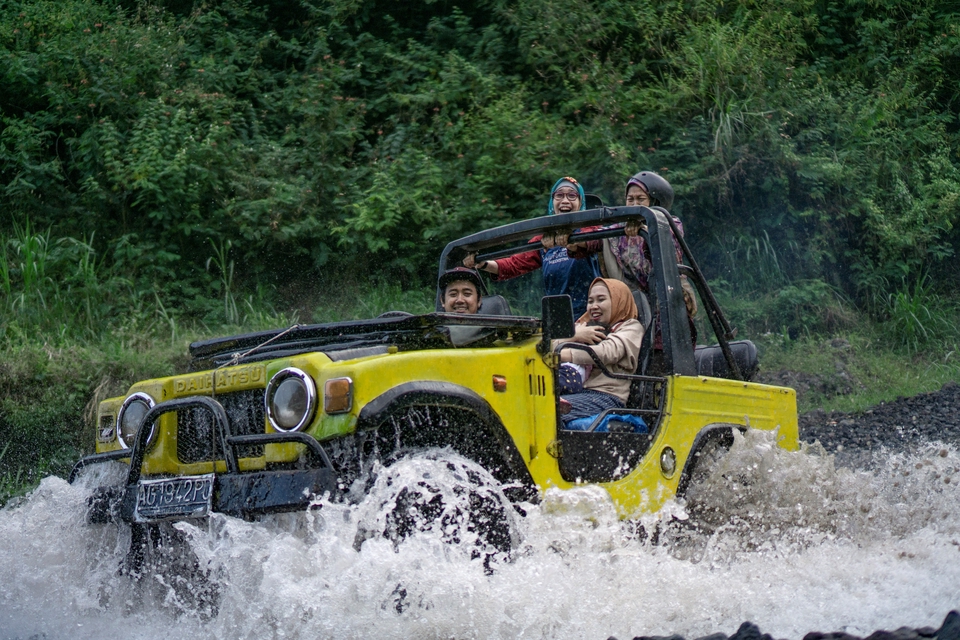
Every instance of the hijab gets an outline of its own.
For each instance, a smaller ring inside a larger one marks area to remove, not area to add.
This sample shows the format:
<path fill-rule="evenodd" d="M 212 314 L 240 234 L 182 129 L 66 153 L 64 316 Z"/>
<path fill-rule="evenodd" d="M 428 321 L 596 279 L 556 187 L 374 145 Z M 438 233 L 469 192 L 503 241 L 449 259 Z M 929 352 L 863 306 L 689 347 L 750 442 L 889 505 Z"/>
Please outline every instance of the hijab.
<path fill-rule="evenodd" d="M 551 190 L 548 205 L 548 215 L 553 215 L 556 213 L 554 209 L 553 198 L 554 193 L 560 188 L 564 186 L 572 187 L 576 189 L 578 193 L 580 201 L 580 210 L 585 210 L 585 193 L 582 187 L 578 181 L 571 177 L 563 177 L 556 182 Z"/>
<path fill-rule="evenodd" d="M 601 283 L 605 285 L 610 295 L 611 301 L 611 314 L 609 326 L 613 332 L 616 326 L 628 319 L 636 319 L 638 315 L 638 309 L 630 288 L 620 280 L 598 277 L 593 280 L 588 291 L 593 288 L 596 284 Z M 576 322 L 585 322 L 589 321 L 588 313 L 584 313 Z"/>
<path fill-rule="evenodd" d="M 651 205 L 657 204 L 653 200 L 646 185 L 634 176 L 629 179 L 626 186 L 625 191 L 625 197 L 626 199 L 626 194 L 629 190 L 630 186 L 636 185 L 640 187 L 643 192 L 647 194 L 647 196 L 651 198 Z"/>

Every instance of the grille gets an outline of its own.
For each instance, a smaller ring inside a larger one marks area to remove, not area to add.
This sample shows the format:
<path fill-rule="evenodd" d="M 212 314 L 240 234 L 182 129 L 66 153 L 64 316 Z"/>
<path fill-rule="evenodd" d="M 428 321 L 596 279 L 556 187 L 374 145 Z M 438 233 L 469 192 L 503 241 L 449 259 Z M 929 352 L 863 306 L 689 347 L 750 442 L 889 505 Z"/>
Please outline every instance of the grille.
<path fill-rule="evenodd" d="M 211 462 L 214 458 L 214 425 L 213 416 L 201 407 L 177 411 L 177 456 L 181 463 Z M 216 399 L 225 409 L 230 425 L 231 435 L 265 434 L 264 389 L 255 389 L 217 395 Z M 262 445 L 247 445 L 236 448 L 238 458 L 264 456 Z M 217 459 L 223 459 L 219 437 L 216 445 Z"/>

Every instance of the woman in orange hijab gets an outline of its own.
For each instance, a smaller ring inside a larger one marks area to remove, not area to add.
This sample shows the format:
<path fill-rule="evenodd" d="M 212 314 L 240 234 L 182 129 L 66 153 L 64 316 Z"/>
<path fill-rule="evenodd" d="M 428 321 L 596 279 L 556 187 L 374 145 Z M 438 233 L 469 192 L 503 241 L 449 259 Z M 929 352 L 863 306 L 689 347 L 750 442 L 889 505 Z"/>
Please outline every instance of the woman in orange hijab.
<path fill-rule="evenodd" d="M 632 294 L 628 286 L 619 280 L 596 278 L 590 285 L 586 311 L 577 321 L 575 336 L 569 341 L 590 345 L 605 367 L 612 373 L 635 373 L 644 329 L 637 319 L 638 311 Z M 560 351 L 560 362 L 580 365 L 589 371 L 582 392 L 561 396 L 572 405 L 572 410 L 562 418 L 565 425 L 573 420 L 598 414 L 606 409 L 623 408 L 629 395 L 630 380 L 617 379 L 604 375 L 599 368 L 592 367 L 593 361 L 589 354 L 580 350 L 567 348 Z"/>

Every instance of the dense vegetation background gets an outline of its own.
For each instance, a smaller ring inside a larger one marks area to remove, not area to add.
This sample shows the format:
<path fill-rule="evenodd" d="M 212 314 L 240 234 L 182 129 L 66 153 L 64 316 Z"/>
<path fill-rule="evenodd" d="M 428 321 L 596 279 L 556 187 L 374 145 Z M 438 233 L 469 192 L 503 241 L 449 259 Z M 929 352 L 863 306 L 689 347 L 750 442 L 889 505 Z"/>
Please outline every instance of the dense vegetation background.
<path fill-rule="evenodd" d="M 383 306 L 425 306 L 440 248 L 460 235 L 543 212 L 548 187 L 561 175 L 573 175 L 609 203 L 620 203 L 626 176 L 653 168 L 670 179 L 678 194 L 675 207 L 702 265 L 738 324 L 785 342 L 870 328 L 865 343 L 951 366 L 958 341 L 956 252 L 960 243 L 960 5 L 932 0 L 513 0 L 387 2 L 383 0 L 163 1 L 26 0 L 0 2 L 0 341 L 0 471 L 13 474 L 25 458 L 58 471 L 82 445 L 82 409 L 91 397 L 120 390 L 134 378 L 168 371 L 188 340 L 208 331 L 367 314 Z"/>

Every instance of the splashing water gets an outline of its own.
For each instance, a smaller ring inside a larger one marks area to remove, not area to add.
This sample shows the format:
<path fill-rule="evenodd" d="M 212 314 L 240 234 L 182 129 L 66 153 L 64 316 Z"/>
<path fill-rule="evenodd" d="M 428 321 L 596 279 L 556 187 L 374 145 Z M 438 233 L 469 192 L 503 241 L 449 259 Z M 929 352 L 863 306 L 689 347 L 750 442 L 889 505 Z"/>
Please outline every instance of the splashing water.
<path fill-rule="evenodd" d="M 89 474 L 75 486 L 50 476 L 28 497 L 0 512 L 0 638 L 100 638 L 106 636 L 143 639 L 212 638 L 596 638 L 680 634 L 691 639 L 715 632 L 731 634 L 747 619 L 777 638 L 800 638 L 809 631 L 844 631 L 862 637 L 877 629 L 939 625 L 947 611 L 960 607 L 960 456 L 953 445 L 929 444 L 914 453 L 877 453 L 868 467 L 841 468 L 817 444 L 792 453 L 776 448 L 768 434 L 757 431 L 738 436 L 732 450 L 690 494 L 637 523 L 621 523 L 605 490 L 597 487 L 547 491 L 538 505 L 523 505 L 526 517 L 511 517 L 512 554 L 470 553 L 472 525 L 463 519 L 463 478 L 488 480 L 487 472 L 452 454 L 424 456 L 391 469 L 390 481 L 377 482 L 361 506 L 322 502 L 319 509 L 249 522 L 217 515 L 202 525 L 175 524 L 182 555 L 192 557 L 206 578 L 184 575 L 181 567 L 146 571 L 139 581 L 117 572 L 131 539 L 128 527 L 84 524 L 84 500 L 97 483 L 116 482 L 119 466 Z M 428 499 L 441 495 L 446 517 L 407 536 L 389 536 L 389 509 L 396 508 L 398 488 L 419 486 Z M 215 609 L 204 608 L 200 597 L 206 579 L 219 595 Z"/>

